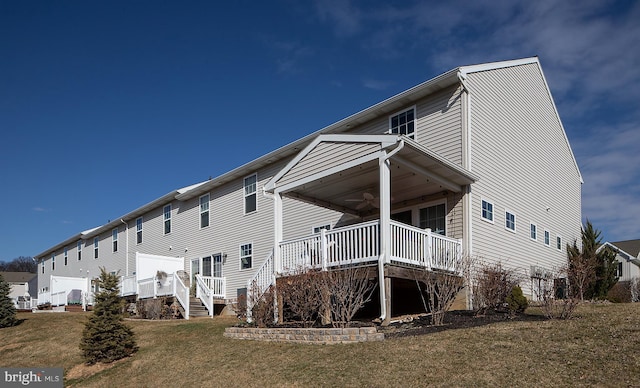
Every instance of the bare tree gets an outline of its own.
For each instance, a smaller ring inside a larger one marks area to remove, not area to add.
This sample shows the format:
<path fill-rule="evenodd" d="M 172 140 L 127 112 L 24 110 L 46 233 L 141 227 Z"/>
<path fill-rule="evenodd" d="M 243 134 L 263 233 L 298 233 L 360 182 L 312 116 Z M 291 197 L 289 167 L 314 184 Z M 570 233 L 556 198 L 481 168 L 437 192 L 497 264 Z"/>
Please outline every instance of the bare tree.
<path fill-rule="evenodd" d="M 575 310 L 579 304 L 580 300 L 576 297 L 575 292 L 576 288 L 569 287 L 565 298 L 560 299 L 556 298 L 556 291 L 553 286 L 540 291 L 541 295 L 538 295 L 538 299 L 542 301 L 541 308 L 544 315 L 550 319 L 568 319 L 572 317 Z M 562 268 L 552 271 L 551 278 L 558 279 L 566 277 L 570 270 L 566 267 L 562 267 Z"/>
<path fill-rule="evenodd" d="M 21 256 L 16 258 L 9 262 L 0 262 L 0 271 L 13 272 L 24 272 L 37 273 L 37 265 L 33 258 L 25 256 Z"/>
<path fill-rule="evenodd" d="M 631 301 L 634 302 L 640 302 L 640 278 L 636 277 L 635 277 L 631 279 L 630 283 Z"/>

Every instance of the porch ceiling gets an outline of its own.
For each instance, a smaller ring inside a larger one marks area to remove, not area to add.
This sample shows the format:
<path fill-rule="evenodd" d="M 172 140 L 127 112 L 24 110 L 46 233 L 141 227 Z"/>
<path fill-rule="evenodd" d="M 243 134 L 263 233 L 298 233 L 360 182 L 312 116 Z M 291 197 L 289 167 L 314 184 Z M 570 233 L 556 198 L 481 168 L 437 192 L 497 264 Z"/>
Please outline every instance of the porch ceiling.
<path fill-rule="evenodd" d="M 419 199 L 430 198 L 439 193 L 462 191 L 464 186 L 474 182 L 478 179 L 469 172 L 439 156 L 410 139 L 401 137 L 396 144 L 387 148 L 389 152 L 403 143 L 401 150 L 391 157 L 391 208 L 414 202 L 424 202 Z M 343 212 L 360 216 L 375 214 L 379 205 L 379 171 L 378 158 L 376 158 L 346 169 L 327 175 L 315 180 L 300 179 L 301 184 L 281 193 L 285 196 L 290 197 Z M 365 193 L 371 194 L 375 199 L 368 202 L 364 200 Z"/>

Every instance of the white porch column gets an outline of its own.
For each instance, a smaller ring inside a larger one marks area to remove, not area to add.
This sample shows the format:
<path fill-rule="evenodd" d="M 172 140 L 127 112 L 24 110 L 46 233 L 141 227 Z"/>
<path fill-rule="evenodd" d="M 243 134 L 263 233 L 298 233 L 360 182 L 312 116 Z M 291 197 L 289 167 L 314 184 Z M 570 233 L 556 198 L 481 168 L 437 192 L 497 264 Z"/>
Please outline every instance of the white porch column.
<path fill-rule="evenodd" d="M 282 197 L 280 193 L 276 191 L 274 194 L 274 248 L 273 254 L 274 272 L 278 273 L 282 272 L 282 263 L 280 254 L 279 245 L 283 238 L 283 216 L 282 201 Z"/>
<path fill-rule="evenodd" d="M 384 326 L 389 323 L 391 312 L 386 310 L 390 305 L 390 282 L 385 278 L 384 269 L 384 265 L 390 261 L 390 194 L 390 161 L 388 160 L 386 151 L 383 151 L 379 160 L 379 177 L 380 209 L 380 256 L 378 262 L 378 272 L 379 282 L 381 318 Z"/>

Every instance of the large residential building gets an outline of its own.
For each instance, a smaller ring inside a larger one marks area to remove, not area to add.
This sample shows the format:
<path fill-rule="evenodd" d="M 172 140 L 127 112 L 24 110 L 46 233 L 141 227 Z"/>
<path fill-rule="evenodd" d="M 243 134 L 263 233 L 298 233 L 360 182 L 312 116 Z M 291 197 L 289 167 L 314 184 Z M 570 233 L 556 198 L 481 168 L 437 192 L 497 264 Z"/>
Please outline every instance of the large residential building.
<path fill-rule="evenodd" d="M 567 262 L 566 244 L 580 239 L 581 217 L 581 175 L 537 57 L 514 60 L 459 67 L 451 70 L 215 178 L 171 192 L 100 227 L 79 233 L 38 254 L 39 302 L 64 303 L 72 289 L 81 290 L 90 304 L 91 282 L 102 266 L 123 276 L 123 293 L 147 297 L 163 292 L 182 298 L 189 282 L 198 284 L 198 296 L 211 312 L 215 303 L 227 303 L 246 291 L 247 283 L 255 279 L 264 287 L 281 275 L 301 265 L 325 269 L 347 265 L 369 265 L 377 269 L 382 318 L 401 312 L 393 295 L 411 295 L 402 289 L 409 287 L 403 268 L 456 271 L 456 262 L 465 255 L 515 268 L 527 280 L 521 284 L 526 294 L 535 299 L 537 289 L 554 280 L 545 275 Z M 169 276 L 165 283 L 157 281 L 158 270 Z"/>

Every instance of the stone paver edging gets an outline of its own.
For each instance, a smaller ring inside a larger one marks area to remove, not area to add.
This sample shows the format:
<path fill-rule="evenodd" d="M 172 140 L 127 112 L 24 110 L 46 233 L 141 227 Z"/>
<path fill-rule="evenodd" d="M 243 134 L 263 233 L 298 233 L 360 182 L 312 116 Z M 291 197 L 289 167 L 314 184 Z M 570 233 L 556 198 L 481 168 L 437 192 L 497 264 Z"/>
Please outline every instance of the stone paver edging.
<path fill-rule="evenodd" d="M 384 340 L 384 333 L 378 333 L 375 327 L 349 328 L 252 328 L 230 327 L 225 329 L 224 336 L 230 338 L 280 342 L 292 342 L 301 343 L 324 344 L 351 343 L 371 341 L 380 341 Z"/>

